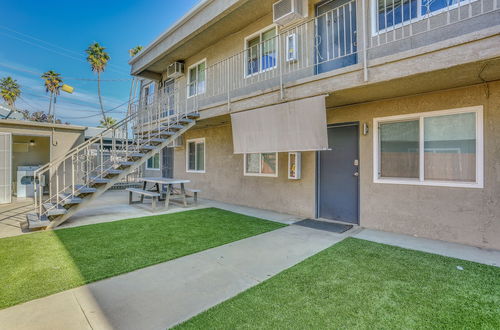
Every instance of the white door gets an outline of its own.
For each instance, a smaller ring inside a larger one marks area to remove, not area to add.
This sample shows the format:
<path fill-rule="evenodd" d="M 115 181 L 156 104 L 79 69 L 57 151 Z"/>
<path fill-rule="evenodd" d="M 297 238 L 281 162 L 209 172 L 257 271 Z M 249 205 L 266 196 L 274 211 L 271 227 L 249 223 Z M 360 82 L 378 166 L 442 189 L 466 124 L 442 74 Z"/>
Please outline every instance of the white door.
<path fill-rule="evenodd" d="M 11 197 L 12 193 L 11 189 L 12 179 L 12 138 L 11 133 L 4 133 L 0 132 L 0 204 L 11 203 Z"/>

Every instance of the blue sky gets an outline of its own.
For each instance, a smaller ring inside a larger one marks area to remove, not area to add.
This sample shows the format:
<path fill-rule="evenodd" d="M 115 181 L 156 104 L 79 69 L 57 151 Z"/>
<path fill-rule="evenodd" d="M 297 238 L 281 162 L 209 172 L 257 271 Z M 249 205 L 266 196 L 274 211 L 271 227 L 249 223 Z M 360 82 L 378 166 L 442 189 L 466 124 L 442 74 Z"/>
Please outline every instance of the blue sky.
<path fill-rule="evenodd" d="M 163 0 L 133 1 L 129 0 L 117 1 L 61 1 L 19 0 L 15 1 L 3 1 L 0 13 L 0 77 L 11 76 L 20 83 L 22 91 L 21 99 L 16 102 L 16 107 L 23 109 L 48 111 L 48 98 L 39 74 L 51 69 L 60 73 L 67 83 L 75 88 L 75 93 L 70 95 L 62 92 L 57 101 L 56 116 L 72 124 L 97 126 L 100 118 L 96 82 L 83 80 L 96 78 L 85 59 L 84 51 L 90 43 L 96 41 L 105 47 L 111 57 L 108 67 L 102 76 L 102 80 L 120 80 L 102 82 L 102 90 L 105 110 L 109 110 L 127 101 L 130 87 L 129 60 L 128 50 L 137 45 L 146 46 L 196 4 L 200 0 L 187 0 L 177 1 Z M 109 114 L 115 118 L 122 118 L 126 109 L 126 104 Z"/>

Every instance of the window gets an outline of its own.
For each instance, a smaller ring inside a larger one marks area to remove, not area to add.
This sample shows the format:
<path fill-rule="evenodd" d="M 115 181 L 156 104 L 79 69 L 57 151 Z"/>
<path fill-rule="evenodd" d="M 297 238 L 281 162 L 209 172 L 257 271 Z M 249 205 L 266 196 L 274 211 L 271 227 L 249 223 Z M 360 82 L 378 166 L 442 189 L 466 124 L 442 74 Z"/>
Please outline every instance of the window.
<path fill-rule="evenodd" d="M 188 72 L 188 96 L 190 97 L 201 94 L 205 93 L 206 87 L 206 60 L 203 60 L 189 67 Z"/>
<path fill-rule="evenodd" d="M 276 34 L 276 27 L 272 27 L 245 39 L 246 59 L 246 75 L 248 76 L 269 70 L 275 68 L 277 65 Z"/>
<path fill-rule="evenodd" d="M 373 0 L 373 8 L 377 8 L 373 21 L 376 26 L 374 26 L 373 31 L 381 31 L 390 28 L 399 26 L 403 24 L 419 20 L 433 14 L 436 14 L 446 9 L 450 9 L 458 6 L 460 2 L 471 1 L 469 0 Z"/>
<path fill-rule="evenodd" d="M 205 141 L 204 137 L 199 139 L 193 139 L 187 141 L 187 159 L 186 164 L 187 165 L 186 172 L 194 172 L 205 173 Z"/>
<path fill-rule="evenodd" d="M 154 83 L 150 83 L 144 87 L 144 95 L 143 93 L 144 98 L 144 102 L 146 105 L 150 105 L 153 104 L 154 98 L 154 87 L 155 87 Z"/>
<path fill-rule="evenodd" d="M 158 153 L 148 159 L 146 169 L 151 170 L 159 170 L 160 168 L 160 154 Z"/>
<path fill-rule="evenodd" d="M 244 155 L 244 175 L 249 176 L 263 176 L 278 177 L 278 172 L 277 168 L 278 162 L 277 153 L 250 153 Z"/>
<path fill-rule="evenodd" d="M 170 116 L 175 114 L 175 83 L 174 79 L 171 79 L 164 82 L 163 87 L 161 100 L 162 110 L 162 117 L 165 117 Z"/>
<path fill-rule="evenodd" d="M 374 119 L 375 134 L 374 139 L 374 182 L 471 187 L 483 187 L 483 171 L 482 106 L 452 110 L 440 111 L 410 115 L 381 118 Z"/>

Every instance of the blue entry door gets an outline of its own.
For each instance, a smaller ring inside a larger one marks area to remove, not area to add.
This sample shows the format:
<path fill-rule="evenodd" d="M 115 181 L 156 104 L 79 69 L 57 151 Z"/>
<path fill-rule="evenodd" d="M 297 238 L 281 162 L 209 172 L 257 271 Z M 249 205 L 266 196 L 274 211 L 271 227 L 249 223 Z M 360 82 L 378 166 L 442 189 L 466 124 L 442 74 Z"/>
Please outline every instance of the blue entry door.
<path fill-rule="evenodd" d="M 321 3 L 316 6 L 316 27 L 315 50 L 315 70 L 317 74 L 352 65 L 357 63 L 357 46 L 356 13 L 356 4 L 355 0 L 329 0 Z"/>
<path fill-rule="evenodd" d="M 359 124 L 346 124 L 328 128 L 328 140 L 330 150 L 318 152 L 318 217 L 326 219 L 335 220 L 357 224 L 359 223 L 359 165 L 358 154 Z"/>

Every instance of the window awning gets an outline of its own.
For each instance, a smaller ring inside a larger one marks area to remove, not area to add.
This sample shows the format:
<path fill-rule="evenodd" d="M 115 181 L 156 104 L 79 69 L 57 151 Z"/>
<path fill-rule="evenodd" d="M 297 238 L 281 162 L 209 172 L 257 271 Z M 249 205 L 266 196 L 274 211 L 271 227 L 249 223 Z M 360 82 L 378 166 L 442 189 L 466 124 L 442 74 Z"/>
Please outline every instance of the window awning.
<path fill-rule="evenodd" d="M 328 144 L 325 103 L 325 95 L 269 106 L 253 110 L 231 114 L 234 154 L 266 152 L 283 152 L 328 150 Z"/>

